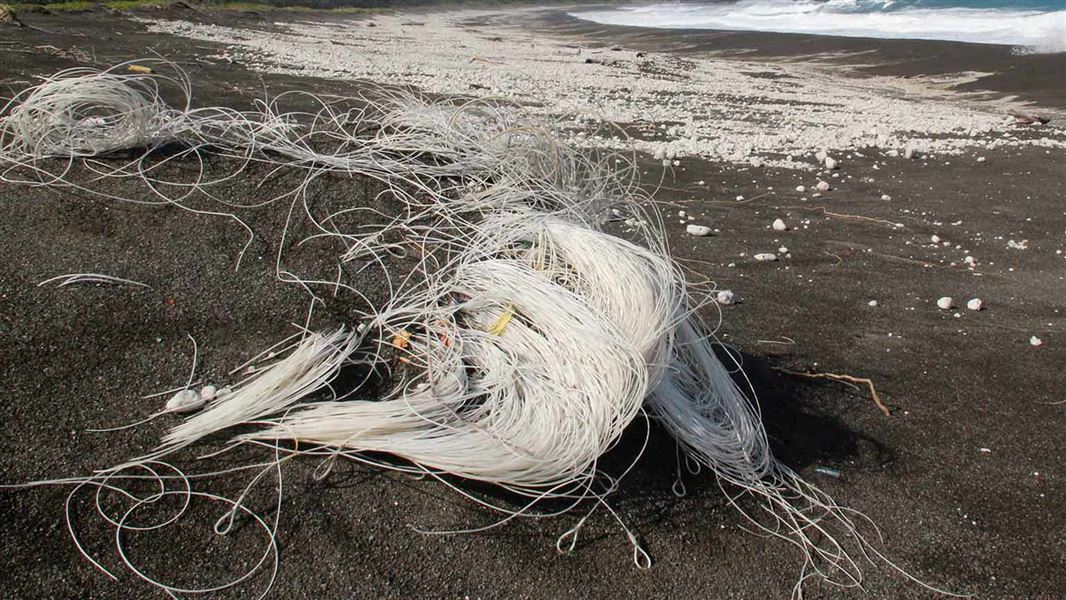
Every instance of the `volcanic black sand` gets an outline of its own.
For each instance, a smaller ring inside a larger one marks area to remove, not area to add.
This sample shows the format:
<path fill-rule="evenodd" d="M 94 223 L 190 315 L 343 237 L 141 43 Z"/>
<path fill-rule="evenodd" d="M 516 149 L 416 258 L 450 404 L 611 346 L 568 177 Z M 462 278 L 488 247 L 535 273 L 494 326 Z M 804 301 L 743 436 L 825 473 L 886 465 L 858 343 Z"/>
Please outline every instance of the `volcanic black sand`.
<path fill-rule="evenodd" d="M 985 163 L 970 155 L 913 160 L 851 157 L 823 198 L 793 192 L 797 184 L 814 185 L 813 175 L 687 160 L 667 175 L 659 192 L 673 251 L 693 272 L 735 292 L 743 302 L 725 308 L 721 334 L 742 353 L 780 457 L 843 504 L 869 516 L 884 534 L 884 553 L 915 576 L 943 588 L 987 598 L 1052 598 L 1066 591 L 1066 474 L 1063 470 L 1066 399 L 1066 260 L 1054 252 L 1066 246 L 1066 181 L 1063 151 L 1014 148 L 988 153 Z M 240 211 L 257 235 L 238 272 L 233 267 L 247 236 L 232 220 L 191 214 L 176 207 L 133 205 L 62 190 L 4 184 L 0 189 L 0 411 L 3 484 L 84 475 L 146 452 L 175 418 L 108 434 L 85 430 L 134 422 L 161 408 L 163 400 L 139 397 L 183 384 L 191 366 L 193 336 L 200 347 L 197 378 L 210 383 L 303 323 L 309 304 L 305 292 L 274 278 L 274 260 L 286 214 L 278 206 Z M 637 570 L 624 532 L 600 510 L 588 523 L 573 554 L 558 555 L 555 540 L 580 518 L 523 519 L 483 533 L 434 537 L 414 530 L 465 530 L 491 524 L 497 517 L 439 484 L 338 462 L 322 481 L 314 477 L 319 461 L 301 460 L 286 464 L 279 536 L 282 563 L 270 598 L 774 598 L 787 597 L 798 577 L 799 556 L 786 544 L 750 534 L 709 473 L 686 476 L 687 496 L 674 496 L 674 446 L 653 429 L 650 448 L 614 498 L 614 506 L 655 561 L 650 571 Z M 256 75 L 237 65 L 204 65 L 192 57 L 200 43 L 140 33 L 140 26 L 117 15 L 23 15 L 37 29 L 0 26 L 0 78 L 6 94 L 24 88 L 37 76 L 82 63 L 60 53 L 76 46 L 103 66 L 157 52 L 185 66 L 195 82 L 196 104 L 247 107 L 264 89 L 354 92 L 360 84 Z M 69 486 L 0 491 L 0 598 L 125 598 L 164 597 L 125 572 L 113 552 L 113 533 L 95 514 L 86 489 L 72 502 L 73 521 L 91 554 L 120 576 L 114 583 L 78 554 L 65 528 L 64 505 Z M 188 585 L 208 585 L 253 566 L 263 550 L 256 528 L 245 522 L 226 539 L 209 534 L 223 507 L 200 505 L 177 526 L 156 534 L 128 534 L 129 552 L 150 574 Z M 880 563 L 863 565 L 871 597 L 924 598 L 934 596 Z M 339 176 L 317 182 L 316 208 L 373 203 L 371 187 Z M 293 180 L 254 170 L 218 191 L 225 199 L 265 198 L 292 188 Z M 867 389 L 782 375 L 774 367 L 869 376 L 893 413 L 887 418 L 875 408 Z M 75 272 L 103 273 L 143 281 L 152 289 L 101 286 L 37 287 L 46 277 Z M 312 245 L 288 250 L 292 268 L 308 274 L 335 262 L 336 247 Z M 349 318 L 357 304 L 339 298 L 315 309 L 314 329 L 323 330 Z M 681 208 L 719 230 L 709 238 L 690 238 L 675 216 Z M 983 311 L 941 311 L 933 303 L 941 296 L 984 299 Z M 372 300 L 386 297 L 381 275 L 370 271 L 350 277 Z M 234 497 L 252 477 L 248 474 L 201 483 L 203 488 Z M 863 596 L 811 581 L 805 591 L 810 598 Z M 252 509 L 271 515 L 270 478 L 248 501 Z M 221 597 L 253 597 L 267 585 L 266 573 Z M 623 463 L 645 434 L 637 424 L 614 460 Z M 773 263 L 755 263 L 750 256 L 784 246 L 792 256 Z M 149 198 L 140 184 L 107 183 L 100 189 Z M 268 457 L 253 454 L 212 462 L 215 468 Z M 981 257 L 977 275 L 962 264 L 963 249 Z M 257 15 L 217 13 L 211 19 L 257 19 Z M 649 160 L 646 179 L 652 186 L 662 174 Z M 768 226 L 779 217 L 794 229 L 777 233 Z M 1009 240 L 1029 240 L 1026 250 L 1008 249 Z M 953 244 L 949 249 L 929 242 L 934 233 Z M 818 474 L 817 467 L 839 470 L 840 478 Z M 910 209 L 903 221 L 889 207 Z"/>

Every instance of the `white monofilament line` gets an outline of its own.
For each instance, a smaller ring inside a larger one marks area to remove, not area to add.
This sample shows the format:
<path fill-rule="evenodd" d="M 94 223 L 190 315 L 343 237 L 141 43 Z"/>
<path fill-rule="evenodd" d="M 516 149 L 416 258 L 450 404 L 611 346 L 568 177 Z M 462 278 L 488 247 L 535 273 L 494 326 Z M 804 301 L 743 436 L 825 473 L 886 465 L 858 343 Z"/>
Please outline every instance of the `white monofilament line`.
<path fill-rule="evenodd" d="M 370 257 L 383 268 L 390 253 L 414 251 L 422 258 L 418 269 L 391 287 L 393 297 L 355 329 L 343 327 L 329 334 L 306 333 L 286 357 L 234 386 L 233 391 L 172 429 L 151 454 L 104 472 L 106 480 L 159 462 L 176 451 L 235 426 L 244 426 L 233 443 L 270 445 L 279 458 L 268 467 L 280 469 L 280 454 L 343 455 L 370 462 L 363 453 L 387 453 L 413 463 L 376 465 L 489 482 L 531 498 L 592 498 L 618 518 L 605 499 L 616 483 L 597 488 L 599 458 L 612 448 L 645 404 L 692 458 L 712 469 L 721 480 L 754 494 L 775 521 L 766 530 L 795 544 L 806 556 L 804 571 L 858 586 L 859 570 L 833 535 L 855 536 L 860 551 L 884 557 L 860 536 L 847 511 L 773 459 L 755 403 L 739 387 L 714 351 L 715 340 L 700 320 L 681 271 L 670 258 L 657 216 L 642 209 L 632 164 L 578 152 L 556 143 L 550 125 L 528 127 L 511 110 L 491 103 L 430 102 L 409 92 L 378 90 L 375 101 L 282 94 L 247 114 L 225 109 L 171 109 L 161 100 L 157 80 L 111 72 L 69 71 L 17 96 L 0 125 L 0 161 L 5 181 L 24 168 L 47 183 L 80 187 L 69 175 L 70 160 L 180 141 L 190 158 L 206 147 L 241 164 L 234 172 L 210 181 L 202 175 L 192 183 L 161 180 L 143 156 L 111 170 L 98 161 L 89 165 L 101 176 L 141 177 L 165 201 L 182 206 L 191 193 L 234 178 L 252 161 L 307 171 L 306 179 L 291 195 L 290 220 L 299 202 L 320 237 L 336 238 L 344 247 L 339 263 Z M 358 175 L 385 183 L 399 214 L 376 231 L 343 231 L 336 222 L 344 210 L 316 220 L 306 196 L 308 183 L 326 172 Z M 386 364 L 385 349 L 401 354 L 395 387 L 378 399 L 358 398 L 359 389 L 339 394 L 331 386 L 346 366 Z M 630 242 L 599 230 L 612 209 L 639 222 Z M 338 281 L 305 281 L 285 270 L 279 249 L 277 276 L 305 287 L 349 288 Z M 312 111 L 286 112 L 280 106 L 291 99 L 315 106 Z M 165 81 L 176 82 L 188 100 L 188 80 L 181 75 Z M 318 446 L 308 450 L 288 450 L 288 441 Z M 56 171 L 47 160 L 56 156 L 69 162 Z M 165 195 L 167 185 L 184 190 L 176 199 Z M 238 499 L 228 514 L 247 510 Z M 404 242 L 385 242 L 394 233 Z M 81 483 L 101 486 L 97 477 Z"/>

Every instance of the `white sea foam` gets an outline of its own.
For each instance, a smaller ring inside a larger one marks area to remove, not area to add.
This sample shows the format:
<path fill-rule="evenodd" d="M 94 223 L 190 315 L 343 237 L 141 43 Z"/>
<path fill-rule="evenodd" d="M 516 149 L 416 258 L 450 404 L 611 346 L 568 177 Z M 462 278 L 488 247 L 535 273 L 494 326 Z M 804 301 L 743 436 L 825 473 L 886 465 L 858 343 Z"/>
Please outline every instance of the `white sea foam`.
<path fill-rule="evenodd" d="M 1050 10 L 1007 8 L 979 8 L 886 1 L 852 0 L 742 0 L 734 3 L 696 4 L 665 3 L 644 6 L 573 12 L 572 16 L 604 24 L 668 28 L 742 30 L 861 37 L 944 40 L 988 44 L 1016 45 L 1038 52 L 1066 52 L 1066 10 Z"/>

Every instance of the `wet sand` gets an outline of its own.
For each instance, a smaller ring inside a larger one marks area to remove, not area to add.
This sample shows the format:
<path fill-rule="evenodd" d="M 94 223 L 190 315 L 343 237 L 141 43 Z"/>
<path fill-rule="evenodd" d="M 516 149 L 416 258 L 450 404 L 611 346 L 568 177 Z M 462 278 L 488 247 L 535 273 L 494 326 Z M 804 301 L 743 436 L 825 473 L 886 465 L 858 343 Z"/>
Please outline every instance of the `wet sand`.
<path fill-rule="evenodd" d="M 658 194 L 674 252 L 693 272 L 737 293 L 742 303 L 726 308 L 721 334 L 745 356 L 745 368 L 755 382 L 778 456 L 843 504 L 867 514 L 883 531 L 887 556 L 931 584 L 984 598 L 1053 597 L 1066 587 L 1064 450 L 1065 279 L 1064 151 L 1023 146 L 999 149 L 978 163 L 974 152 L 925 160 L 841 152 L 840 178 L 807 170 L 745 166 L 687 158 L 663 175 L 659 162 L 643 157 L 648 185 L 664 180 Z M 233 223 L 163 207 L 138 207 L 61 191 L 3 185 L 0 192 L 0 357 L 5 393 L 0 407 L 2 483 L 81 475 L 150 449 L 172 420 L 122 432 L 91 434 L 85 428 L 125 424 L 158 409 L 161 403 L 138 397 L 182 384 L 189 373 L 192 335 L 200 344 L 202 377 L 213 380 L 287 334 L 307 316 L 304 292 L 276 281 L 272 268 L 284 216 L 262 209 L 243 214 L 259 234 L 239 273 L 232 268 L 246 237 Z M 574 553 L 559 556 L 554 543 L 579 517 L 521 521 L 477 535 L 427 536 L 411 529 L 452 530 L 489 525 L 496 517 L 438 484 L 340 463 L 325 481 L 314 480 L 315 462 L 289 463 L 279 533 L 282 563 L 270 597 L 287 598 L 775 598 L 787 596 L 798 576 L 799 557 L 783 543 L 751 535 L 707 473 L 686 477 L 687 496 L 673 495 L 674 448 L 654 429 L 650 449 L 619 491 L 615 507 L 655 561 L 651 571 L 636 570 L 624 532 L 603 514 L 590 520 Z M 96 15 L 25 17 L 26 22 L 51 32 L 5 29 L 0 79 L 7 90 L 77 62 L 42 52 L 9 52 L 44 45 L 92 49 L 103 64 L 144 56 L 149 47 L 183 64 L 195 79 L 197 103 L 246 107 L 267 88 L 352 93 L 362 83 L 252 72 L 239 64 L 205 64 L 195 59 L 221 46 L 144 32 L 142 24 Z M 126 574 L 113 583 L 78 555 L 66 531 L 62 508 L 69 488 L 0 492 L 0 597 L 140 598 L 159 594 Z M 132 553 L 155 573 L 202 584 L 239 572 L 259 559 L 262 548 L 249 525 L 228 542 L 207 534 L 222 509 L 214 506 L 160 536 L 131 536 Z M 75 501 L 74 520 L 95 556 L 120 573 L 109 536 L 84 493 Z M 863 390 L 782 375 L 771 367 L 870 376 L 894 414 L 885 418 Z M 107 273 L 147 282 L 152 290 L 103 287 L 36 287 L 46 277 L 78 271 Z M 926 598 L 931 595 L 883 566 L 865 567 L 871 597 Z M 325 204 L 370 202 L 367 188 L 346 178 L 326 179 L 318 197 Z M 273 181 L 258 189 L 262 174 L 252 173 L 223 192 L 235 198 L 284 190 L 289 181 Z M 342 298 L 315 313 L 319 329 L 343 321 L 354 306 Z M 940 311 L 933 304 L 942 295 L 985 300 L 984 311 Z M 682 209 L 718 231 L 709 238 L 690 238 L 675 215 Z M 331 249 L 311 247 L 293 256 L 306 269 L 327 261 Z M 811 582 L 807 598 L 863 597 Z M 220 597 L 249 597 L 268 583 L 262 576 Z M 790 255 L 772 263 L 756 263 L 751 255 L 784 247 Z M 211 483 L 215 492 L 239 493 L 247 478 Z M 232 25 L 257 22 L 256 16 L 217 14 L 209 18 Z M 380 278 L 355 280 L 372 296 L 383 294 Z M 821 176 L 835 188 L 815 199 L 810 192 Z M 268 512 L 272 501 L 266 489 L 250 505 Z M 769 228 L 776 217 L 790 223 L 787 233 Z M 819 475 L 815 467 L 838 469 L 841 479 Z M 961 262 L 968 253 L 979 260 L 974 271 Z M 1027 250 L 1010 249 L 1006 242 L 1025 239 Z M 1034 334 L 1046 343 L 1038 349 L 1028 344 Z M 934 247 L 933 234 L 951 243 Z"/>
<path fill-rule="evenodd" d="M 881 39 L 744 31 L 723 31 L 696 29 L 658 29 L 597 24 L 570 16 L 565 10 L 545 10 L 533 19 L 543 33 L 562 33 L 605 46 L 622 45 L 636 49 L 692 55 L 730 56 L 746 60 L 765 60 L 769 62 L 813 63 L 845 71 L 857 76 L 889 76 L 907 79 L 944 80 L 957 97 L 992 99 L 1015 99 L 1022 103 L 1030 103 L 1043 110 L 1066 111 L 1066 72 L 1062 69 L 1064 53 L 1024 54 L 1010 46 L 926 40 Z M 972 77 L 958 78 L 961 73 L 970 73 Z"/>

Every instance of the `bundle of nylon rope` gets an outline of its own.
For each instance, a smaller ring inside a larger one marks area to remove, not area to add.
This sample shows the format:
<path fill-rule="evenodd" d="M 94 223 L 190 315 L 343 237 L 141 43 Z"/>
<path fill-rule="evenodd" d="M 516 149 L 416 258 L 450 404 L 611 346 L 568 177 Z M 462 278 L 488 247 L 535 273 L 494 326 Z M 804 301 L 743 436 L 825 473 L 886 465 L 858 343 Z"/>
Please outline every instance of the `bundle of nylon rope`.
<path fill-rule="evenodd" d="M 766 530 L 795 544 L 805 554 L 805 571 L 858 585 L 859 571 L 833 535 L 853 536 L 860 549 L 879 555 L 861 536 L 846 512 L 772 457 L 757 407 L 720 360 L 712 333 L 700 318 L 682 273 L 669 256 L 665 236 L 641 203 L 632 165 L 566 148 L 553 139 L 550 126 L 524 124 L 513 111 L 492 104 L 431 102 L 406 92 L 388 92 L 380 103 L 353 110 L 344 101 L 306 96 L 319 104 L 317 112 L 283 112 L 275 102 L 263 102 L 253 114 L 221 109 L 169 109 L 163 104 L 153 79 L 114 71 L 63 73 L 15 99 L 0 126 L 0 163 L 18 165 L 54 157 L 75 158 L 177 140 L 233 157 L 308 170 L 309 178 L 337 172 L 387 181 L 399 211 L 383 231 L 421 232 L 422 261 L 427 268 L 358 326 L 304 335 L 283 358 L 233 387 L 231 391 L 171 429 L 156 450 L 105 472 L 109 478 L 133 468 L 148 468 L 206 437 L 242 426 L 232 439 L 237 444 L 257 444 L 288 452 L 291 441 L 351 457 L 383 452 L 406 460 L 418 471 L 491 483 L 531 498 L 605 499 L 614 485 L 596 486 L 598 460 L 616 444 L 626 427 L 646 408 L 696 461 L 709 467 L 721 480 L 757 496 L 773 521 Z M 386 363 L 383 347 L 399 354 L 404 367 L 391 389 L 379 397 L 361 397 L 359 388 L 340 393 L 333 387 L 344 367 Z M 382 233 L 344 232 L 325 222 L 314 235 L 335 237 L 345 245 L 340 262 L 385 252 Z M 641 215 L 631 241 L 608 234 L 600 226 L 609 214 Z M 78 122 L 98 113 L 104 120 L 85 129 Z M 291 278 L 308 289 L 317 283 Z M 377 462 L 403 471 L 409 466 Z"/>

